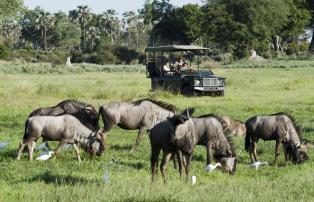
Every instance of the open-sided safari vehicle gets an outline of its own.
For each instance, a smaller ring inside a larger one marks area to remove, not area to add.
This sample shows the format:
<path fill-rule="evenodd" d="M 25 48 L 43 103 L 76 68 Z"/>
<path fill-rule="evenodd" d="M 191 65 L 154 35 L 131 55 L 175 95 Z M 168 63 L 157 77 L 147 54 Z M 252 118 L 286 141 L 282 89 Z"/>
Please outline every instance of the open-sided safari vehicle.
<path fill-rule="evenodd" d="M 145 57 L 147 78 L 151 78 L 151 90 L 154 91 L 159 89 L 174 92 L 178 92 L 186 96 L 207 95 L 215 95 L 224 96 L 225 78 L 215 76 L 211 70 L 207 69 L 201 70 L 199 69 L 200 61 L 200 56 L 206 56 L 209 49 L 202 47 L 187 45 L 171 45 L 169 46 L 165 46 L 149 47 L 145 49 Z"/>

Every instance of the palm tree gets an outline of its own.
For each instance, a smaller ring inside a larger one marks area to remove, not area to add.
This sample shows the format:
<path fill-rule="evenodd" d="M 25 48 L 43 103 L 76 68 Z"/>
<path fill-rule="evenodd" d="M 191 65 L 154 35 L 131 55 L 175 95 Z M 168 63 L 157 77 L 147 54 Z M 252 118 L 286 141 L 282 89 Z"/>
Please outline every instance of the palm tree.
<path fill-rule="evenodd" d="M 8 18 L 3 21 L 1 29 L 1 34 L 4 38 L 6 42 L 7 41 L 11 44 L 13 44 L 17 42 L 18 41 L 21 34 L 21 26 L 18 21 L 13 18 Z"/>
<path fill-rule="evenodd" d="M 93 50 L 94 44 L 94 42 L 100 38 L 100 32 L 98 28 L 99 27 L 91 27 L 88 29 L 87 36 L 88 41 L 89 39 L 90 46 L 90 50 Z"/>
<path fill-rule="evenodd" d="M 101 14 L 100 17 L 100 21 L 101 31 L 105 32 L 106 33 L 110 36 L 111 42 L 113 44 L 115 43 L 120 33 L 121 26 L 120 21 L 117 15 L 118 15 L 116 11 L 112 9 L 109 9 Z"/>
<path fill-rule="evenodd" d="M 131 39 L 131 33 L 134 29 L 135 27 L 136 29 L 136 16 L 135 12 L 131 11 L 127 11 L 127 12 L 122 13 L 123 17 L 122 21 L 124 26 L 128 33 L 128 46 L 130 49 Z"/>
<path fill-rule="evenodd" d="M 92 16 L 88 7 L 89 6 L 78 6 L 76 10 L 73 10 L 69 12 L 69 16 L 72 21 L 75 22 L 79 22 L 81 26 L 83 33 L 83 44 L 85 48 L 86 38 L 86 27 L 89 21 L 90 22 L 92 20 Z"/>
<path fill-rule="evenodd" d="M 44 50 L 47 51 L 47 32 L 49 28 L 53 27 L 53 26 L 55 22 L 54 15 L 47 12 L 40 12 L 38 16 L 35 21 L 36 23 L 36 29 L 40 30 L 42 35 L 44 39 Z"/>

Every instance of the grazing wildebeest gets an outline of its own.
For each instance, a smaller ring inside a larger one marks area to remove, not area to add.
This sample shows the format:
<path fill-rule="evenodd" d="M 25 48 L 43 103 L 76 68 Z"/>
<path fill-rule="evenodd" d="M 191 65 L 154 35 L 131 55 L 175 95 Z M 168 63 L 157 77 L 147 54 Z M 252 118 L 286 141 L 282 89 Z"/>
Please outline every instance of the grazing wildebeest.
<path fill-rule="evenodd" d="M 100 132 L 101 131 L 94 132 L 89 129 L 82 124 L 78 119 L 71 115 L 62 115 L 60 116 L 37 116 L 31 117 L 27 119 L 25 125 L 26 125 L 22 143 L 20 145 L 17 157 L 17 160 L 19 160 L 21 156 L 23 150 L 26 145 L 30 145 L 29 152 L 29 159 L 33 161 L 33 151 L 37 140 L 41 137 L 46 140 L 51 141 L 60 141 L 59 145 L 54 154 L 56 157 L 65 143 L 73 144 L 78 160 L 81 161 L 77 144 L 81 146 L 86 152 L 92 155 L 101 155 L 105 148 L 105 135 Z"/>
<path fill-rule="evenodd" d="M 197 144 L 206 146 L 207 150 L 207 164 L 210 164 L 212 157 L 211 150 L 213 147 L 216 151 L 215 158 L 223 164 L 223 169 L 232 174 L 235 172 L 236 166 L 235 150 L 232 144 L 229 143 L 219 118 L 212 115 L 207 115 L 197 118 L 189 118 L 185 123 L 177 122 L 177 125 L 172 123 L 179 118 L 175 116 L 156 125 L 150 132 L 150 138 L 152 150 L 151 162 L 152 170 L 152 181 L 157 171 L 158 157 L 161 149 L 163 152 L 163 160 L 160 167 L 165 182 L 165 171 L 167 163 L 173 153 L 177 154 L 179 162 L 179 166 L 180 178 L 182 173 L 182 164 L 185 159 L 186 162 L 184 163 L 186 174 L 186 180 L 188 179 L 189 171 L 189 167 L 193 151 L 196 145 Z M 174 140 L 173 137 L 173 133 L 175 133 Z M 174 121 L 170 120 L 174 119 Z"/>
<path fill-rule="evenodd" d="M 146 131 L 150 129 L 158 123 L 173 115 L 175 111 L 175 106 L 163 102 L 150 99 L 144 99 L 132 102 L 114 102 L 104 105 L 99 108 L 99 114 L 102 117 L 104 125 L 104 131 L 105 133 L 109 132 L 114 125 L 118 125 L 120 128 L 128 130 L 134 130 L 139 129 L 136 141 L 132 149 L 136 149 L 143 135 Z"/>
<path fill-rule="evenodd" d="M 29 117 L 38 116 L 57 116 L 67 114 L 73 115 L 75 117 L 85 126 L 90 129 L 90 130 L 95 131 L 99 130 L 98 117 L 98 113 L 97 111 L 92 105 L 84 103 L 80 101 L 74 100 L 65 100 L 54 106 L 53 107 L 41 108 L 35 110 L 29 114 Z"/>
<path fill-rule="evenodd" d="M 245 124 L 241 121 L 230 118 L 232 117 L 227 116 L 223 116 L 222 118 L 221 116 L 222 123 L 223 121 L 223 126 L 229 129 L 234 136 L 244 136 L 246 132 Z"/>
<path fill-rule="evenodd" d="M 306 150 L 302 143 L 300 136 L 300 129 L 296 124 L 292 116 L 282 112 L 276 114 L 265 116 L 256 116 L 251 118 L 247 120 L 245 124 L 246 128 L 245 149 L 249 152 L 252 163 L 257 161 L 256 152 L 256 144 L 260 138 L 265 141 L 272 140 L 276 141 L 274 166 L 276 164 L 277 159 L 280 154 L 279 150 L 282 143 L 284 145 L 285 165 L 289 159 L 289 155 L 292 159 L 294 163 L 301 163 L 308 159 Z"/>
<path fill-rule="evenodd" d="M 67 114 L 73 115 L 75 117 L 85 126 L 91 130 L 94 131 L 98 131 L 99 129 L 98 117 L 98 113 L 96 109 L 91 105 L 77 100 L 64 100 L 55 106 L 51 107 L 44 108 L 40 108 L 35 110 L 29 114 L 29 118 L 35 116 L 57 116 Z M 42 141 L 47 142 L 46 146 L 50 149 L 48 142 L 44 139 Z"/>

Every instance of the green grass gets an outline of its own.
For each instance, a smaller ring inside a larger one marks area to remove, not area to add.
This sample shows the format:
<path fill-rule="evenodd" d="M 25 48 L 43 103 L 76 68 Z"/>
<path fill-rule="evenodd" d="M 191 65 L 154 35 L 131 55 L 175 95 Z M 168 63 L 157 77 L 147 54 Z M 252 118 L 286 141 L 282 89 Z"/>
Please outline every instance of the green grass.
<path fill-rule="evenodd" d="M 236 142 L 239 162 L 237 173 L 233 176 L 216 171 L 212 173 L 205 173 L 205 147 L 198 146 L 195 151 L 191 166 L 191 174 L 197 177 L 196 185 L 187 184 L 179 180 L 178 172 L 174 170 L 171 161 L 168 167 L 168 184 L 163 184 L 160 173 L 156 183 L 152 184 L 150 180 L 150 147 L 148 137 L 144 137 L 137 152 L 128 152 L 135 140 L 137 132 L 123 130 L 116 127 L 110 133 L 107 140 L 110 147 L 101 157 L 92 158 L 83 153 L 82 157 L 83 161 L 78 163 L 72 150 L 62 152 L 60 156 L 54 161 L 40 162 L 29 162 L 26 153 L 19 162 L 15 160 L 16 151 L 23 134 L 24 121 L 30 112 L 39 107 L 54 105 L 64 99 L 75 98 L 91 103 L 97 107 L 111 101 L 128 101 L 150 97 L 175 104 L 182 109 L 189 106 L 196 107 L 196 115 L 208 113 L 215 113 L 221 115 L 228 115 L 237 119 L 245 120 L 252 116 L 260 114 L 267 114 L 283 111 L 293 114 L 304 130 L 304 136 L 314 141 L 314 68 L 240 68 L 214 69 L 216 74 L 227 78 L 227 89 L 224 97 L 202 97 L 188 98 L 163 92 L 151 93 L 149 80 L 145 78 L 144 71 L 123 72 L 123 70 L 112 73 L 98 71 L 64 72 L 60 73 L 56 72 L 42 74 L 38 71 L 40 67 L 28 66 L 37 70 L 30 73 L 23 73 L 18 70 L 13 70 L 2 63 L 0 71 L 0 141 L 11 140 L 10 145 L 4 150 L 0 152 L 0 201 L 253 201 L 312 201 L 314 196 L 313 151 L 309 151 L 310 160 L 302 165 L 275 166 L 264 167 L 257 171 L 248 168 L 249 156 L 244 150 L 244 142 L 242 138 L 237 138 Z M 266 142 L 260 141 L 257 146 L 259 160 L 272 162 L 274 158 L 274 142 Z M 110 178 L 107 184 L 102 181 L 102 174 L 106 167 L 110 173 Z M 110 164 L 112 158 L 118 159 L 120 163 Z M 278 162 L 283 163 L 283 154 Z M 51 145 L 56 148 L 57 142 Z M 11 68 L 15 65 L 7 63 Z M 19 70 L 21 64 L 16 65 Z"/>

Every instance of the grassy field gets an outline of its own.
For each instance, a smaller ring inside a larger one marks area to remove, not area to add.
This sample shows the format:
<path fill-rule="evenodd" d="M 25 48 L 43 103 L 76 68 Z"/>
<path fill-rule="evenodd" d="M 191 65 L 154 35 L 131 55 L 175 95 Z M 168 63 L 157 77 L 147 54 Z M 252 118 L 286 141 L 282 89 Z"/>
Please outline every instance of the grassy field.
<path fill-rule="evenodd" d="M 294 115 L 297 121 L 303 128 L 304 137 L 314 141 L 314 68 L 223 68 L 214 70 L 215 73 L 227 78 L 227 89 L 224 97 L 202 97 L 188 98 L 163 92 L 149 93 L 150 82 L 146 78 L 142 67 L 131 67 L 136 70 L 128 71 L 126 67 L 119 66 L 119 71 L 105 71 L 99 66 L 96 72 L 91 68 L 74 67 L 75 71 L 66 70 L 61 67 L 57 71 L 50 66 L 41 71 L 39 67 L 26 64 L 1 64 L 0 73 L 0 142 L 11 140 L 10 145 L 4 150 L 0 151 L 0 201 L 253 201 L 313 201 L 314 193 L 314 179 L 313 170 L 314 166 L 313 151 L 309 151 L 310 160 L 302 165 L 275 166 L 264 167 L 256 171 L 248 167 L 249 161 L 249 156 L 244 150 L 244 138 L 236 138 L 237 151 L 239 163 L 237 173 L 233 176 L 216 171 L 212 173 L 205 173 L 205 148 L 198 146 L 195 151 L 191 166 L 191 175 L 196 175 L 197 181 L 194 186 L 179 180 L 178 174 L 170 163 L 168 167 L 168 184 L 163 184 L 160 173 L 156 183 L 152 184 L 150 180 L 150 147 L 148 137 L 144 138 L 136 152 L 129 151 L 136 138 L 136 131 L 126 131 L 115 127 L 109 135 L 107 140 L 110 147 L 101 157 L 91 158 L 87 154 L 82 154 L 82 162 L 78 164 L 73 150 L 64 150 L 56 161 L 38 162 L 29 162 L 27 154 L 23 156 L 21 161 L 15 160 L 18 144 L 22 137 L 24 122 L 30 112 L 39 107 L 54 105 L 64 99 L 73 98 L 98 106 L 112 101 L 133 100 L 150 97 L 172 103 L 182 109 L 189 106 L 196 107 L 196 115 L 208 113 L 215 113 L 219 115 L 228 115 L 238 119 L 245 120 L 254 115 L 275 113 L 281 111 L 288 112 Z M 274 157 L 274 142 L 265 142 L 261 141 L 257 144 L 259 160 L 272 162 Z M 105 169 L 109 169 L 109 183 L 103 183 L 102 176 Z M 117 159 L 117 163 L 110 163 L 112 158 Z M 280 155 L 280 165 L 283 161 L 283 155 Z M 23 72 L 23 65 L 29 67 Z"/>

